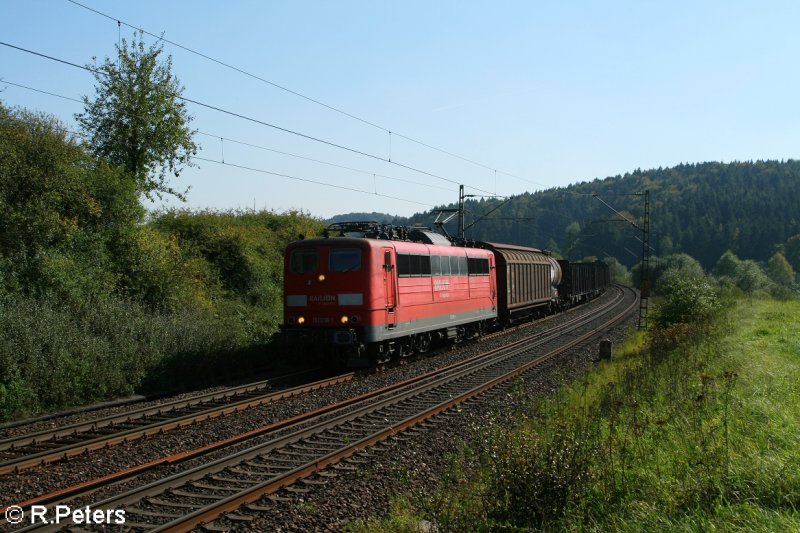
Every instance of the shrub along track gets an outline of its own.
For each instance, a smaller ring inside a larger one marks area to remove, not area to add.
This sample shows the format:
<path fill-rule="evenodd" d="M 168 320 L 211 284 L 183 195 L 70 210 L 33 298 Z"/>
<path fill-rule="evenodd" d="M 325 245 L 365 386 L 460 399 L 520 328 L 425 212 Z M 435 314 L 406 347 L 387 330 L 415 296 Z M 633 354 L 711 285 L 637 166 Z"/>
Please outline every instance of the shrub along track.
<path fill-rule="evenodd" d="M 614 316 L 601 326 L 586 325 L 586 316 L 575 317 L 545 332 L 535 333 L 509 345 L 394 385 L 285 422 L 280 427 L 305 422 L 302 428 L 232 455 L 96 504 L 92 508 L 118 509 L 125 506 L 127 512 L 127 527 L 150 529 L 186 528 L 238 507 L 352 455 L 357 451 L 416 425 L 536 366 L 584 340 L 629 312 L 635 304 L 635 294 L 616 290 L 617 297 L 593 314 L 611 314 L 610 307 L 615 306 Z M 535 358 L 530 352 L 535 348 L 548 352 Z M 620 314 L 620 306 L 626 310 Z"/>

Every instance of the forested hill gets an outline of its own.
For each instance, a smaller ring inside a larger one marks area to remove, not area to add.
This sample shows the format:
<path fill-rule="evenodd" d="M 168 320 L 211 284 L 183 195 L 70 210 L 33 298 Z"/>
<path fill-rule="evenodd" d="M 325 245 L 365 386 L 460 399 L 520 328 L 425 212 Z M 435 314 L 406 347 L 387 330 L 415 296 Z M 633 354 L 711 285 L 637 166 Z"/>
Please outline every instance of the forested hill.
<path fill-rule="evenodd" d="M 406 223 L 407 219 L 405 218 L 383 213 L 373 212 L 368 213 L 364 212 L 358 213 L 351 213 L 340 215 L 336 215 L 326 221 L 329 224 L 341 222 L 364 221 L 370 221 L 401 225 Z"/>
<path fill-rule="evenodd" d="M 765 261 L 775 252 L 775 246 L 786 242 L 790 236 L 800 233 L 800 161 L 790 160 L 784 162 L 772 161 L 687 164 L 672 168 L 633 172 L 623 175 L 514 197 L 505 205 L 490 214 L 467 231 L 467 238 L 550 248 L 572 259 L 610 255 L 630 266 L 636 263 L 641 252 L 640 233 L 592 195 L 594 194 L 639 224 L 643 215 L 643 196 L 636 194 L 646 190 L 650 192 L 651 244 L 657 257 L 681 251 L 695 257 L 708 269 L 712 268 L 723 253 L 729 248 L 739 257 Z M 467 225 L 496 207 L 499 200 L 467 201 Z M 431 225 L 434 217 L 419 213 L 406 222 Z M 448 226 L 448 231 L 455 235 L 456 227 Z"/>

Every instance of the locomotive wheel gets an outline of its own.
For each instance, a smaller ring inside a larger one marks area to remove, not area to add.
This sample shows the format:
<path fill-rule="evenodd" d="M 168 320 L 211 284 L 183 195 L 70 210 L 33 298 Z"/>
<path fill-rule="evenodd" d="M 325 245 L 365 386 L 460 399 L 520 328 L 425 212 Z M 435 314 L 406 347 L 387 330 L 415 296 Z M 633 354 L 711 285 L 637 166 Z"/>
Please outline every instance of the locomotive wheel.
<path fill-rule="evenodd" d="M 391 358 L 390 350 L 388 349 L 388 345 L 386 345 L 384 350 L 380 351 L 376 345 L 371 345 L 368 349 L 368 355 L 371 368 L 381 364 L 387 363 Z"/>
<path fill-rule="evenodd" d="M 430 347 L 431 343 L 431 337 L 430 333 L 423 333 L 418 335 L 416 340 L 417 340 L 416 346 L 419 353 L 424 353 L 428 351 Z"/>
<path fill-rule="evenodd" d="M 393 360 L 398 361 L 405 357 L 411 356 L 414 352 L 414 340 L 411 338 L 403 338 L 396 342 L 394 351 L 392 357 Z"/>
<path fill-rule="evenodd" d="M 390 351 L 391 354 L 390 359 L 396 362 L 400 360 L 404 355 L 404 347 L 402 341 L 396 341 L 393 346 L 393 347 Z"/>

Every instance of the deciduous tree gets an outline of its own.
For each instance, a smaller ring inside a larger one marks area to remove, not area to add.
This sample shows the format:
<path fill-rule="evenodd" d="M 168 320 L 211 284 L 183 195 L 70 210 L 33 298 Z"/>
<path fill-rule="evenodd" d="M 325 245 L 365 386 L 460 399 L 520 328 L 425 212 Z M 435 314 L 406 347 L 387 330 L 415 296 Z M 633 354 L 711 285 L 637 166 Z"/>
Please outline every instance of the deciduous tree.
<path fill-rule="evenodd" d="M 95 99 L 83 96 L 84 112 L 74 116 L 87 135 L 93 152 L 114 166 L 122 167 L 135 183 L 138 192 L 150 198 L 167 194 L 185 199 L 185 192 L 178 192 L 167 183 L 170 175 L 177 177 L 184 168 L 192 165 L 191 157 L 198 150 L 193 138 L 195 132 L 190 127 L 191 118 L 181 97 L 183 88 L 172 72 L 171 55 L 162 61 L 163 45 L 158 43 L 146 48 L 141 32 L 128 43 L 125 39 L 117 46 L 118 58 L 105 58 L 104 63 L 89 65 L 96 77 Z"/>
<path fill-rule="evenodd" d="M 794 269 L 796 271 L 800 270 L 800 234 L 796 234 L 788 239 L 785 245 L 785 254 L 786 258 L 790 263 Z"/>
<path fill-rule="evenodd" d="M 791 266 L 783 254 L 777 252 L 768 260 L 768 273 L 770 278 L 776 283 L 781 286 L 788 287 L 794 284 L 795 278 L 795 273 Z"/>

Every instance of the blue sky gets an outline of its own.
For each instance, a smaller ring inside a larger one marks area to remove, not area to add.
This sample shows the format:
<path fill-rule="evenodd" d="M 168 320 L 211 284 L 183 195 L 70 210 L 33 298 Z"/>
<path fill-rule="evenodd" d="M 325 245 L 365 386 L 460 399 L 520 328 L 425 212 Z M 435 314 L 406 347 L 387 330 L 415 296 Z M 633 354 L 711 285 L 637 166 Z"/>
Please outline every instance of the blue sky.
<path fill-rule="evenodd" d="M 800 149 L 800 2 L 656 2 L 410 1 L 124 1 L 79 0 L 83 4 L 111 16 L 111 20 L 64 0 L 0 0 L 0 41 L 80 64 L 112 55 L 120 34 L 116 20 L 141 28 L 382 127 L 373 127 L 165 43 L 186 97 L 376 156 L 366 157 L 203 108 L 190 105 L 202 157 L 229 165 L 203 161 L 171 183 L 177 188 L 191 186 L 188 203 L 166 202 L 191 208 L 301 210 L 322 217 L 353 211 L 378 211 L 406 215 L 457 200 L 457 183 L 466 184 L 468 193 L 508 195 L 566 185 L 630 171 L 689 162 L 798 158 Z M 72 126 L 80 104 L 13 86 L 19 84 L 73 98 L 92 93 L 94 79 L 89 73 L 0 45 L 0 98 L 5 104 L 49 112 Z M 482 164 L 475 165 L 398 137 L 398 133 Z M 260 172 L 273 172 L 356 190 L 346 190 Z M 338 167 L 280 154 L 277 150 L 338 165 Z M 259 148 L 219 140 L 219 136 L 263 147 Z M 382 158 L 427 172 L 421 173 L 377 159 Z M 129 38 L 133 30 L 123 24 L 121 36 Z"/>

